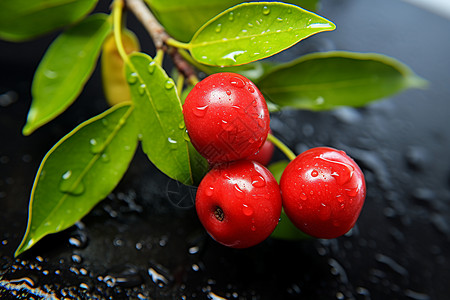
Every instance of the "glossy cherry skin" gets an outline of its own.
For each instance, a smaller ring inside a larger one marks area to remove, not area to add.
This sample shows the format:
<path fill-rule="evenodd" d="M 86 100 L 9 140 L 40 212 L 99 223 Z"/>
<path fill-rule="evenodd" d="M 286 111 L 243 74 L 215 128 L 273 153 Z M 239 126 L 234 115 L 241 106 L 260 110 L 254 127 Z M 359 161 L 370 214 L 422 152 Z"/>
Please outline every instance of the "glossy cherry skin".
<path fill-rule="evenodd" d="M 248 157 L 247 159 L 249 160 L 253 160 L 265 166 L 267 166 L 270 162 L 272 158 L 274 151 L 274 144 L 268 140 L 266 140 L 259 150 L 254 154 Z"/>
<path fill-rule="evenodd" d="M 226 246 L 236 248 L 247 248 L 255 245 L 265 240 L 273 231 L 278 223 L 281 212 L 282 203 L 279 185 L 269 170 L 257 162 L 245 160 L 217 165 L 207 173 L 198 187 L 195 204 L 198 217 L 209 235 L 218 242 Z"/>
<path fill-rule="evenodd" d="M 233 161 L 245 158 L 257 152 L 266 140 L 269 129 L 270 118 L 266 102 L 258 88 L 248 79 L 241 75 L 233 73 L 217 73 L 207 77 L 198 83 L 187 96 L 182 108 L 187 131 L 192 143 L 199 153 L 212 164 Z"/>
<path fill-rule="evenodd" d="M 353 227 L 359 216 L 365 199 L 366 187 L 363 173 L 357 164 L 345 152 L 326 147 L 317 147 L 305 151 L 288 164 L 282 175 L 280 182 L 280 188 L 282 193 L 283 207 L 286 214 L 295 226 L 305 233 L 314 237 L 330 239 L 338 237 L 346 233 Z"/>

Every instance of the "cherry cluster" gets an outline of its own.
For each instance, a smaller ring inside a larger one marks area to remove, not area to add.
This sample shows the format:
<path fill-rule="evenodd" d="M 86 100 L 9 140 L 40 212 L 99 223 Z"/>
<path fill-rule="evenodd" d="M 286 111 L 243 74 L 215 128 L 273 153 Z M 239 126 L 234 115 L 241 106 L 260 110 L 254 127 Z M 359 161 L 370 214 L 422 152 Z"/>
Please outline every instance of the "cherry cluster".
<path fill-rule="evenodd" d="M 283 173 L 279 185 L 271 172 L 264 166 L 269 163 L 275 146 L 267 140 L 270 129 L 270 117 L 265 99 L 255 84 L 245 77 L 234 73 L 216 73 L 199 82 L 188 95 L 183 106 L 183 113 L 188 133 L 192 143 L 199 153 L 209 161 L 211 168 L 202 180 L 198 187 L 195 206 L 199 219 L 211 237 L 221 244 L 235 248 L 245 248 L 253 246 L 265 240 L 276 228 L 283 208 L 290 221 L 304 233 L 317 238 L 333 238 L 343 235 L 353 227 L 363 206 L 366 191 L 363 173 L 356 163 L 342 151 L 326 147 L 312 148 L 302 153 L 290 162 Z"/>

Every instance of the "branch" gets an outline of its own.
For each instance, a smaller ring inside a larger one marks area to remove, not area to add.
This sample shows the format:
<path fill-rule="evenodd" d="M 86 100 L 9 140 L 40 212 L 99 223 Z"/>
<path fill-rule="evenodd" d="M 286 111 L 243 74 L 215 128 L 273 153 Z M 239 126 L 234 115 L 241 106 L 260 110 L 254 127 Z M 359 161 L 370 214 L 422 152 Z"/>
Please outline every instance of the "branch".
<path fill-rule="evenodd" d="M 143 0 L 126 0 L 126 4 L 128 8 L 137 18 L 139 20 L 150 35 L 155 45 L 157 51 L 160 50 L 166 50 L 171 57 L 176 68 L 188 79 L 190 83 L 195 85 L 198 81 L 194 68 L 185 60 L 176 47 L 172 46 L 172 42 L 176 42 L 165 30 L 165 28 L 159 23 Z"/>
<path fill-rule="evenodd" d="M 150 35 L 154 43 L 157 50 L 163 48 L 166 40 L 170 37 L 166 32 L 163 26 L 161 25 L 150 11 L 146 4 L 141 0 L 126 0 L 126 4 L 129 10 L 131 10 L 133 13 L 142 24 L 147 31 Z"/>

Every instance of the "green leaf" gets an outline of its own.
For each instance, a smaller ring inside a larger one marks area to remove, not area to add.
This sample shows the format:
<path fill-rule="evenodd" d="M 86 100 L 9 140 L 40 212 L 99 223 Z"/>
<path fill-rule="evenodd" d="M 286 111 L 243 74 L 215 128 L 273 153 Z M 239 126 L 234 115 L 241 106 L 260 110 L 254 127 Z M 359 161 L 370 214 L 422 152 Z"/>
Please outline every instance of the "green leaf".
<path fill-rule="evenodd" d="M 11 41 L 18 42 L 24 41 L 60 28 L 78 21 L 92 11 L 98 0 L 49 0 L 41 1 L 19 0 L 0 0 L 0 38 Z"/>
<path fill-rule="evenodd" d="M 287 160 L 280 160 L 282 161 L 275 162 L 269 165 L 268 168 L 273 175 L 274 177 L 277 181 L 279 184 L 282 174 L 289 163 L 289 161 Z"/>
<path fill-rule="evenodd" d="M 299 240 L 306 239 L 310 238 L 310 237 L 298 229 L 289 219 L 283 209 L 278 224 L 271 236 L 273 238 L 289 240 Z M 282 160 L 277 162 L 276 162 L 269 165 L 268 168 L 273 175 L 279 184 L 282 175 L 285 169 L 290 162 L 286 160 Z"/>
<path fill-rule="evenodd" d="M 208 74 L 218 73 L 219 72 L 229 72 L 238 73 L 246 77 L 252 81 L 256 81 L 261 78 L 264 74 L 277 65 L 273 62 L 265 61 L 256 61 L 247 64 L 236 66 L 225 67 L 209 66 L 197 63 L 196 66 L 198 69 Z"/>
<path fill-rule="evenodd" d="M 16 256 L 30 248 L 47 234 L 58 232 L 70 227 L 88 213 L 98 202 L 106 197 L 115 187 L 121 179 L 134 155 L 138 142 L 138 131 L 133 115 L 133 105 L 123 103 L 118 105 L 80 125 L 60 140 L 45 156 L 38 170 L 32 191 L 30 201 L 27 231 L 20 245 L 16 251 Z"/>
<path fill-rule="evenodd" d="M 198 183 L 204 175 L 208 167 L 206 160 L 193 148 L 186 131 L 182 110 L 181 102 L 176 91 L 174 82 L 158 64 L 147 55 L 142 53 L 134 53 L 129 56 L 130 61 L 127 65 L 126 72 L 127 79 L 130 85 L 131 95 L 136 107 L 136 115 L 139 125 L 143 150 L 156 167 L 168 176 L 184 184 L 193 185 Z"/>
<path fill-rule="evenodd" d="M 306 234 L 296 227 L 295 226 L 289 219 L 285 213 L 283 209 L 282 211 L 279 223 L 271 235 L 272 238 L 288 240 L 300 240 L 311 239 L 312 237 Z"/>
<path fill-rule="evenodd" d="M 238 4 L 251 1 L 233 0 L 224 1 L 222 0 L 173 0 L 169 1 L 165 0 L 145 0 L 158 20 L 165 28 L 168 33 L 174 38 L 180 41 L 186 42 L 190 41 L 194 34 L 203 24 L 223 11 Z M 291 0 L 283 2 L 297 5 L 307 10 L 313 11 L 317 11 L 318 0 Z"/>
<path fill-rule="evenodd" d="M 242 2 L 242 0 L 230 0 L 226 1 L 220 0 L 174 0 L 170 1 L 164 0 L 145 0 L 159 21 L 173 38 L 184 42 L 188 42 L 199 28 L 210 19 L 226 9 L 237 4 Z"/>
<path fill-rule="evenodd" d="M 319 4 L 319 0 L 290 0 L 286 1 L 282 1 L 284 2 L 293 4 L 301 7 L 307 10 L 312 11 L 317 11 Z"/>
<path fill-rule="evenodd" d="M 372 101 L 391 96 L 408 88 L 422 88 L 426 85 L 426 81 L 414 74 L 412 70 L 400 62 L 390 57 L 379 54 L 369 53 L 360 53 L 340 51 L 316 53 L 303 56 L 297 60 L 274 69 L 256 83 L 268 100 L 282 107 L 290 107 L 313 110 L 319 110 L 332 109 L 339 106 L 347 106 L 360 107 Z"/>
<path fill-rule="evenodd" d="M 244 3 L 228 9 L 212 19 L 199 29 L 186 47 L 190 50 L 192 56 L 195 60 L 208 65 L 227 66 L 240 65 L 268 57 L 286 49 L 304 39 L 314 34 L 335 29 L 335 25 L 331 22 L 322 17 L 293 5 L 277 2 L 256 2 L 252 3 Z"/>
<path fill-rule="evenodd" d="M 102 44 L 112 27 L 105 14 L 96 14 L 89 17 L 63 33 L 51 44 L 39 65 L 34 77 L 32 84 L 32 103 L 28 115 L 27 122 L 23 130 L 24 135 L 28 135 L 44 124 L 52 120 L 70 106 L 80 93 L 95 68 Z"/>

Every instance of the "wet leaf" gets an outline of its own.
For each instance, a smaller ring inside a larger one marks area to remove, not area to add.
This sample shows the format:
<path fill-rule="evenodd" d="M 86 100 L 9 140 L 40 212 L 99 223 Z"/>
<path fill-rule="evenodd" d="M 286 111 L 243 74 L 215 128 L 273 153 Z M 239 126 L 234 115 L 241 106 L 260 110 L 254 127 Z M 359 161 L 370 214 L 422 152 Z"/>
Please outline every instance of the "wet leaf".
<path fill-rule="evenodd" d="M 209 21 L 198 30 L 188 45 L 192 57 L 199 62 L 209 65 L 226 66 L 240 65 L 271 56 L 285 49 L 314 34 L 335 29 L 335 25 L 326 19 L 306 10 L 302 9 L 297 6 L 278 2 L 255 2 L 253 3 L 244 3 L 228 9 Z"/>
<path fill-rule="evenodd" d="M 131 95 L 136 107 L 136 115 L 140 129 L 141 138 L 143 150 L 155 166 L 169 177 L 188 185 L 198 184 L 208 168 L 206 160 L 193 148 L 186 131 L 182 110 L 181 102 L 177 93 L 173 80 L 169 78 L 165 71 L 147 55 L 142 53 L 134 53 L 129 56 L 130 62 L 126 69 L 127 80 L 130 85 Z"/>
<path fill-rule="evenodd" d="M 125 67 L 123 59 L 120 56 L 116 45 L 116 41 L 112 32 L 106 39 L 102 47 L 101 62 L 101 69 L 103 88 L 106 100 L 112 106 L 121 102 L 131 101 L 130 89 L 125 77 Z M 124 29 L 122 32 L 122 43 L 127 54 L 140 51 L 140 44 L 135 34 L 131 30 Z"/>
<path fill-rule="evenodd" d="M 16 252 L 16 256 L 28 249 L 46 235 L 61 231 L 73 225 L 89 212 L 96 204 L 107 196 L 115 187 L 121 179 L 133 157 L 138 143 L 138 131 L 133 115 L 133 106 L 129 103 L 115 106 L 107 111 L 83 123 L 60 140 L 45 156 L 39 168 L 32 191 L 30 201 L 27 231 L 21 243 Z"/>
<path fill-rule="evenodd" d="M 360 53 L 340 51 L 331 51 L 333 52 L 316 53 L 303 56 L 297 60 L 274 69 L 268 73 L 256 83 L 268 100 L 282 107 L 291 107 L 303 109 L 318 110 L 331 109 L 340 106 L 347 106 L 360 107 L 372 101 L 391 96 L 408 88 L 423 88 L 427 82 L 418 76 L 404 64 L 390 57 L 372 53 Z"/>
<path fill-rule="evenodd" d="M 87 18 L 58 36 L 48 49 L 39 65 L 34 77 L 32 84 L 32 103 L 28 115 L 27 122 L 22 132 L 26 135 L 30 134 L 35 130 L 56 117 L 72 104 L 81 91 L 94 70 L 101 48 L 103 42 L 111 30 L 112 26 L 105 14 L 96 14 Z"/>
<path fill-rule="evenodd" d="M 251 1 L 233 0 L 224 1 L 222 0 L 174 0 L 170 1 L 164 0 L 145 0 L 159 21 L 165 28 L 172 37 L 180 41 L 187 42 L 192 38 L 195 33 L 203 24 L 223 11 L 237 4 Z M 318 0 L 292 0 L 283 2 L 297 5 L 307 10 L 313 11 L 317 10 Z"/>
<path fill-rule="evenodd" d="M 89 13 L 95 6 L 98 0 L 80 0 L 76 1 L 58 0 L 35 1 L 25 0 L 2 0 L 0 3 L 0 38 L 11 41 L 18 42 L 24 41 L 68 25 L 78 21 Z"/>
<path fill-rule="evenodd" d="M 174 0 L 170 1 L 164 0 L 145 0 L 153 12 L 160 22 L 166 29 L 169 34 L 176 39 L 184 42 L 188 42 L 199 28 L 210 19 L 230 7 L 242 2 L 242 0 L 233 0 L 229 1 L 217 0 Z"/>
<path fill-rule="evenodd" d="M 317 11 L 319 4 L 319 0 L 290 0 L 286 1 L 282 1 L 284 2 L 293 4 L 301 7 L 307 10 L 312 11 Z"/>

